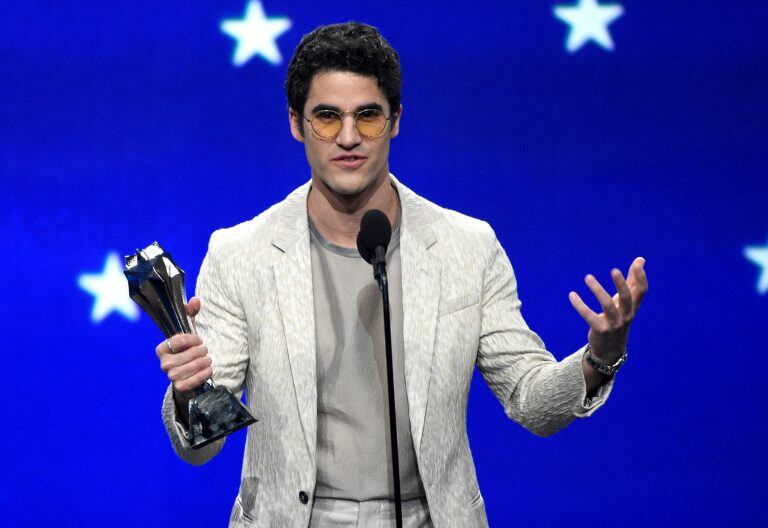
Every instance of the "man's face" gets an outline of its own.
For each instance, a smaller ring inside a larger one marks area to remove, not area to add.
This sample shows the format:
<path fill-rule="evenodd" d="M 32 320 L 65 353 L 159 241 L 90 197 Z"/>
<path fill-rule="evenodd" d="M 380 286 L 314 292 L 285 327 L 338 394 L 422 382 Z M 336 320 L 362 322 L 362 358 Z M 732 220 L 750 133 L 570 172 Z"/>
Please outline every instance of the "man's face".
<path fill-rule="evenodd" d="M 304 144 L 308 162 L 311 168 L 313 182 L 323 184 L 336 194 L 345 195 L 357 195 L 388 176 L 388 156 L 390 139 L 398 134 L 400 109 L 389 119 L 395 121 L 391 129 L 388 121 L 386 131 L 379 137 L 371 139 L 361 136 L 355 126 L 355 112 L 368 108 L 382 108 L 386 116 L 390 115 L 389 104 L 374 78 L 349 72 L 333 71 L 317 74 L 313 77 L 304 110 L 305 117 L 311 118 L 314 112 L 321 109 L 329 109 L 341 112 L 353 112 L 343 114 L 343 128 L 336 137 L 329 140 L 320 138 L 313 130 L 310 123 L 304 120 L 304 135 L 300 132 L 299 121 L 303 119 L 297 112 L 290 108 L 289 117 L 293 137 Z"/>

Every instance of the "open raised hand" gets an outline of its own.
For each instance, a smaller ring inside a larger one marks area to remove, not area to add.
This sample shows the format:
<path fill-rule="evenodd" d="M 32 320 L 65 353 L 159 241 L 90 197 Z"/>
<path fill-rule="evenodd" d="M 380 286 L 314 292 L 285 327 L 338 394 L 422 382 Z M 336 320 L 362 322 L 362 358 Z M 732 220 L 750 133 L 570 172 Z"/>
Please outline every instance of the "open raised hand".
<path fill-rule="evenodd" d="M 589 325 L 588 340 L 591 346 L 593 355 L 603 363 L 612 364 L 621 357 L 625 350 L 630 326 L 648 289 L 647 277 L 644 269 L 645 259 L 639 256 L 631 264 L 626 282 L 620 270 L 615 268 L 610 272 L 617 292 L 612 298 L 592 274 L 585 276 L 585 282 L 600 303 L 603 312 L 598 314 L 589 308 L 577 293 L 572 290 L 569 294 L 569 299 L 574 308 Z"/>

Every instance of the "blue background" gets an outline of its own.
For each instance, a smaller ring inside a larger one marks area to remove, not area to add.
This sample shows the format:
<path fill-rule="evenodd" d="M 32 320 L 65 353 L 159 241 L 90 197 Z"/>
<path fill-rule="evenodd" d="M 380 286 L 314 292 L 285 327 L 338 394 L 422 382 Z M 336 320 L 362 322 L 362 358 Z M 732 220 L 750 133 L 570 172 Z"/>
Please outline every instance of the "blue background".
<path fill-rule="evenodd" d="M 601 411 L 548 439 L 538 439 L 507 419 L 479 375 L 471 388 L 468 430 L 491 526 L 684 525 L 758 525 L 764 518 L 766 460 L 768 297 L 755 288 L 761 270 L 743 256 L 744 247 L 768 242 L 768 126 L 768 9 L 763 1 L 624 2 L 625 14 L 609 27 L 617 48 L 611 53 L 591 42 L 572 55 L 563 48 L 568 28 L 551 14 L 556 2 L 305 2 L 265 1 L 266 15 L 290 17 L 294 26 L 276 40 L 285 61 L 276 67 L 257 57 L 238 69 L 230 64 L 235 42 L 218 29 L 221 19 L 242 17 L 245 1 L 135 1 L 128 3 L 4 3 L 0 25 L 0 239 L 4 300 L 0 305 L 4 426 L 0 441 L 0 526 L 224 526 L 237 490 L 245 433 L 234 434 L 218 457 L 203 467 L 190 467 L 174 455 L 160 419 L 160 401 L 167 382 L 153 353 L 161 334 L 146 315 L 133 323 L 115 312 L 96 325 L 89 318 L 94 297 L 77 287 L 81 273 L 99 273 L 109 251 L 123 255 L 158 239 L 187 271 L 191 291 L 212 230 L 250 219 L 310 177 L 302 146 L 289 136 L 283 85 L 287 62 L 300 37 L 319 24 L 356 19 L 378 26 L 400 54 L 404 72 L 402 133 L 392 143 L 390 168 L 406 185 L 435 202 L 492 223 L 518 274 L 524 317 L 559 359 L 585 343 L 587 328 L 566 297 L 574 289 L 598 309 L 582 278 L 592 272 L 608 286 L 611 266 L 626 270 L 634 256 L 644 256 L 651 287 L 630 334 L 630 359 L 618 377 L 613 395 Z"/>

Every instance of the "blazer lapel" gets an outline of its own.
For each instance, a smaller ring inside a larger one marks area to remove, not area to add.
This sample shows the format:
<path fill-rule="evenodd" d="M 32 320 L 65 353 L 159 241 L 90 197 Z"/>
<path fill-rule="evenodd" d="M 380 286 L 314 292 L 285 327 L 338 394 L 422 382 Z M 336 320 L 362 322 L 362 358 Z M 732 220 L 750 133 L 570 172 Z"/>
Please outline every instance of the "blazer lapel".
<path fill-rule="evenodd" d="M 429 249 L 437 240 L 429 222 L 428 212 L 422 199 L 393 178 L 400 196 L 402 206 L 401 251 L 404 352 L 406 390 L 408 399 L 410 424 L 415 448 L 419 453 L 427 406 L 434 348 L 440 288 L 441 266 L 440 260 Z"/>
<path fill-rule="evenodd" d="M 305 184 L 288 196 L 272 242 L 275 247 L 285 254 L 272 265 L 276 290 L 298 409 L 310 460 L 314 465 L 317 427 L 317 395 L 315 333 L 312 276 L 306 205 L 309 184 Z"/>

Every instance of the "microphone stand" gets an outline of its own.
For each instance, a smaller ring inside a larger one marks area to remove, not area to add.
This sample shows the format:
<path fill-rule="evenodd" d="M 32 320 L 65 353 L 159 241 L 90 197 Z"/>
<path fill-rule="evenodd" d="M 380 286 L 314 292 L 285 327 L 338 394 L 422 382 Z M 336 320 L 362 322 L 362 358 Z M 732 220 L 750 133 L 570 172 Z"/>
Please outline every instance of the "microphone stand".
<path fill-rule="evenodd" d="M 387 390 L 388 394 L 391 450 L 396 521 L 396 528 L 402 528 L 402 512 L 399 467 L 399 454 L 398 450 L 396 416 L 391 339 L 390 313 L 388 287 L 388 281 L 386 271 L 385 248 L 378 245 L 375 249 L 374 274 L 382 295 L 383 305 L 387 376 Z"/>

